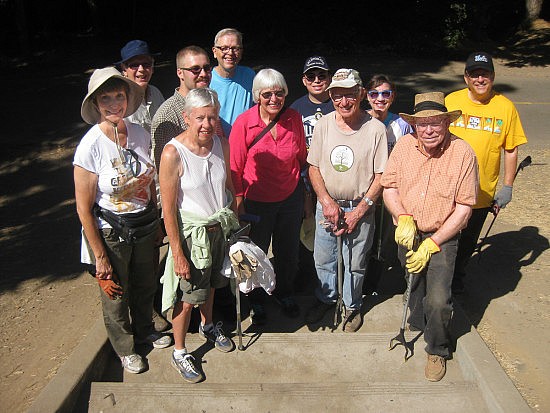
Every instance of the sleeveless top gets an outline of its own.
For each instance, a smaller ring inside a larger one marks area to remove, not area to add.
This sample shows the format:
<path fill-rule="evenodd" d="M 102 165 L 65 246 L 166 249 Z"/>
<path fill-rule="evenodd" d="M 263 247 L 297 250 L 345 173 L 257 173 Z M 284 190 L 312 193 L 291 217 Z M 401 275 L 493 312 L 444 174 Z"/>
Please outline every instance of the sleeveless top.
<path fill-rule="evenodd" d="M 183 174 L 180 179 L 180 184 L 177 199 L 177 203 L 178 209 L 196 214 L 200 216 L 208 217 L 226 206 L 227 198 L 225 190 L 226 180 L 226 166 L 224 158 L 222 146 L 219 138 L 214 135 L 212 151 L 206 156 L 202 157 L 193 153 L 184 145 L 174 138 L 167 143 L 173 145 L 176 149 L 181 159 Z"/>

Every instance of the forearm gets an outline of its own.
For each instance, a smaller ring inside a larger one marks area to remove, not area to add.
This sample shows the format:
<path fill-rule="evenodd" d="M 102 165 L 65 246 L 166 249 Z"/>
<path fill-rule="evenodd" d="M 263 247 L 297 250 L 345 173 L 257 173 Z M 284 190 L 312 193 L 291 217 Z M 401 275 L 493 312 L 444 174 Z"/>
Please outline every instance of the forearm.
<path fill-rule="evenodd" d="M 472 208 L 469 206 L 457 204 L 454 211 L 443 224 L 431 237 L 434 242 L 439 246 L 450 239 L 457 235 L 461 229 L 465 228 L 471 215 Z"/>
<path fill-rule="evenodd" d="M 377 200 L 382 192 L 383 188 L 380 183 L 381 174 L 375 174 L 375 177 L 371 185 L 365 194 L 363 198 L 368 198 L 374 202 Z M 364 201 L 360 202 L 353 212 L 355 212 L 358 218 L 360 218 L 367 213 L 371 206 L 368 205 L 366 201 L 362 200 Z"/>
<path fill-rule="evenodd" d="M 323 179 L 320 173 L 319 168 L 311 165 L 309 168 L 309 178 L 314 191 L 315 191 L 317 198 L 321 205 L 326 206 L 334 202 L 333 198 L 330 195 L 327 190 Z"/>
<path fill-rule="evenodd" d="M 108 259 L 107 253 L 102 237 L 100 236 L 96 218 L 92 213 L 91 209 L 85 208 L 81 208 L 77 207 L 77 212 L 85 234 L 88 244 L 92 250 L 96 262 L 102 259 Z"/>
<path fill-rule="evenodd" d="M 518 153 L 518 146 L 512 150 L 504 150 L 504 175 L 503 184 L 509 186 L 513 186 L 515 176 L 515 172 L 517 167 Z"/>
<path fill-rule="evenodd" d="M 391 214 L 395 225 L 397 223 L 399 215 L 408 214 L 404 207 L 401 201 L 398 189 L 396 188 L 383 188 L 383 194 L 384 206 Z"/>

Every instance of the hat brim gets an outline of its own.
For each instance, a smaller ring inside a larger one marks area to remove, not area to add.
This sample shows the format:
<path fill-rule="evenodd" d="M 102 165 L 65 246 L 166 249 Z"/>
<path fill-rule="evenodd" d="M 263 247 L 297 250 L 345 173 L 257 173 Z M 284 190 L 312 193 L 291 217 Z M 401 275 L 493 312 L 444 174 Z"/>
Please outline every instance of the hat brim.
<path fill-rule="evenodd" d="M 352 88 L 356 87 L 361 86 L 353 80 L 349 79 L 343 79 L 345 80 L 340 80 L 334 81 L 330 84 L 327 90 L 340 87 L 341 88 Z"/>
<path fill-rule="evenodd" d="M 127 98 L 127 108 L 124 117 L 129 116 L 136 112 L 143 100 L 144 95 L 144 91 L 138 84 L 123 76 L 113 67 L 112 70 L 106 72 L 104 76 L 97 80 L 92 88 L 88 92 L 83 101 L 81 107 L 81 118 L 87 123 L 93 125 L 99 122 L 101 116 L 97 108 L 93 103 L 92 98 L 97 89 L 109 79 L 112 78 L 119 78 L 128 84 L 129 88 L 129 92 Z"/>
<path fill-rule="evenodd" d="M 418 119 L 421 119 L 430 117 L 441 116 L 445 116 L 449 118 L 450 122 L 454 122 L 462 114 L 462 110 L 456 110 L 449 112 L 443 112 L 436 110 L 425 110 L 414 114 L 399 113 L 399 116 L 409 124 L 414 125 Z"/>

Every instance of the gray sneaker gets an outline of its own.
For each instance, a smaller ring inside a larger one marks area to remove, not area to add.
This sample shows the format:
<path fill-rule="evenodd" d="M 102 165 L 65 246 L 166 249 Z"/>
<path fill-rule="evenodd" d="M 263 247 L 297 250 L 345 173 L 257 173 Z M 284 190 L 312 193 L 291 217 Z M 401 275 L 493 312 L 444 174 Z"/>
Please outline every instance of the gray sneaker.
<path fill-rule="evenodd" d="M 120 359 L 123 367 L 126 371 L 130 373 L 137 374 L 142 372 L 146 370 L 146 365 L 140 355 L 136 354 L 129 354 L 131 355 L 121 356 Z"/>
<path fill-rule="evenodd" d="M 180 373 L 184 380 L 191 383 L 197 383 L 203 380 L 205 378 L 200 371 L 198 371 L 193 362 L 195 358 L 190 354 L 186 354 L 182 357 L 176 358 L 172 352 L 171 365 Z"/>
<path fill-rule="evenodd" d="M 235 346 L 234 342 L 230 338 L 226 337 L 221 327 L 223 324 L 220 320 L 213 328 L 205 332 L 202 325 L 199 325 L 199 334 L 202 338 L 215 344 L 215 348 L 222 352 L 229 352 L 233 350 Z"/>
<path fill-rule="evenodd" d="M 144 338 L 136 338 L 135 341 L 138 344 L 147 344 L 159 349 L 169 347 L 172 343 L 172 338 L 168 335 L 156 332 L 154 332 Z"/>

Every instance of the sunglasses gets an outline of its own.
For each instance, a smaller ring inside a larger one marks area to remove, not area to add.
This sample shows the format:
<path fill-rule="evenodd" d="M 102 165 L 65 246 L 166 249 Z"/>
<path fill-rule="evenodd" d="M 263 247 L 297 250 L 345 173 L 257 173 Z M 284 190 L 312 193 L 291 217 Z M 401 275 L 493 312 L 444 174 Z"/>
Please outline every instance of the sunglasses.
<path fill-rule="evenodd" d="M 378 98 L 380 94 L 383 97 L 381 98 L 387 99 L 391 97 L 394 91 L 390 90 L 379 91 L 375 90 L 371 90 L 367 92 L 367 93 L 370 98 L 374 100 Z"/>
<path fill-rule="evenodd" d="M 135 177 L 139 176 L 139 175 L 141 171 L 141 164 L 139 161 L 137 153 L 131 149 L 123 148 L 122 149 L 124 155 L 125 161 L 125 162 L 130 168 L 133 175 Z"/>
<path fill-rule="evenodd" d="M 136 63 L 132 63 L 125 65 L 129 68 L 133 70 L 138 70 L 141 65 L 144 69 L 148 69 L 152 67 L 154 63 L 150 62 L 134 62 Z"/>
<path fill-rule="evenodd" d="M 323 81 L 327 79 L 328 75 L 324 73 L 317 73 L 319 74 L 311 73 L 306 73 L 304 76 L 306 77 L 307 81 L 312 82 L 314 82 L 317 78 L 319 81 Z"/>
<path fill-rule="evenodd" d="M 193 75 L 198 76 L 202 71 L 203 69 L 206 73 L 210 73 L 212 70 L 212 66 L 208 64 L 201 67 L 202 66 L 195 66 L 188 68 L 182 67 L 179 69 L 184 70 L 191 72 Z"/>
<path fill-rule="evenodd" d="M 284 91 L 279 91 L 273 92 L 269 91 L 271 92 L 264 92 L 260 94 L 261 97 L 267 100 L 271 99 L 271 98 L 274 94 L 276 98 L 283 98 L 285 95 Z"/>

